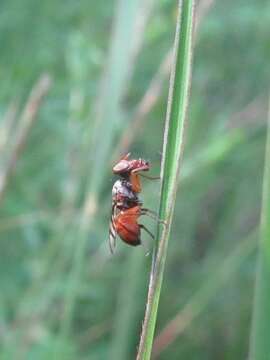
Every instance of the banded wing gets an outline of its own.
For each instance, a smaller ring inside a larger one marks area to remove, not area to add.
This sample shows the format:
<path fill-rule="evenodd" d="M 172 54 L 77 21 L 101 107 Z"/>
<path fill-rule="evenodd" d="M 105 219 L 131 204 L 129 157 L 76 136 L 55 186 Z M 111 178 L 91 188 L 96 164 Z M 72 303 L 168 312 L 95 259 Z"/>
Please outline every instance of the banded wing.
<path fill-rule="evenodd" d="M 113 255 L 116 245 L 116 235 L 115 224 L 114 220 L 116 215 L 116 205 L 114 204 L 113 203 L 112 207 L 110 223 L 109 230 L 109 243 L 110 251 Z"/>

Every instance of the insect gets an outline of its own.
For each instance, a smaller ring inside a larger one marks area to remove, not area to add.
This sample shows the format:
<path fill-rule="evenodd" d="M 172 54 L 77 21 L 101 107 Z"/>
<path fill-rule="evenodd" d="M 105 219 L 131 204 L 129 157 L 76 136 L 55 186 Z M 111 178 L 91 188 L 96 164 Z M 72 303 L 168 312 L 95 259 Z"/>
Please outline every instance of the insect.
<path fill-rule="evenodd" d="M 111 252 L 113 253 L 116 243 L 116 234 L 126 243 L 132 246 L 136 246 L 141 244 L 141 229 L 145 230 L 154 240 L 154 235 L 143 225 L 138 223 L 139 216 L 146 215 L 160 222 L 163 222 L 157 218 L 156 213 L 148 209 L 142 207 L 143 203 L 139 199 L 138 194 L 141 190 L 139 171 L 147 171 L 150 167 L 149 163 L 142 159 L 134 160 L 128 160 L 129 154 L 125 156 L 113 167 L 113 172 L 120 175 L 121 178 L 114 183 L 112 191 L 112 209 L 109 236 L 109 243 Z"/>
<path fill-rule="evenodd" d="M 132 192 L 130 188 L 132 185 L 124 180 L 119 180 L 114 184 L 113 191 L 113 199 L 112 210 L 109 233 L 109 242 L 111 253 L 113 253 L 116 243 L 116 234 L 126 243 L 132 246 L 136 246 L 141 244 L 141 229 L 145 230 L 150 235 L 153 240 L 155 236 L 142 224 L 138 223 L 139 216 L 146 215 L 156 220 L 157 218 L 156 214 L 150 210 L 142 207 L 142 203 L 139 199 L 136 193 Z"/>

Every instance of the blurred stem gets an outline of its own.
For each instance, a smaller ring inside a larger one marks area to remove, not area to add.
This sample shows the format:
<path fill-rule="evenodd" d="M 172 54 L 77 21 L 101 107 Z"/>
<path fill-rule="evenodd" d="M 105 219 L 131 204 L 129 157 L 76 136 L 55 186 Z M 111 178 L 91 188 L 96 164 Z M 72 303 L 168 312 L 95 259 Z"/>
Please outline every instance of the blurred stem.
<path fill-rule="evenodd" d="M 265 165 L 263 183 L 262 208 L 261 215 L 261 239 L 259 249 L 259 253 L 257 273 L 255 294 L 253 320 L 252 327 L 250 359 L 255 360 L 267 360 L 270 353 L 270 344 L 269 340 L 270 326 L 270 100 L 269 102 L 268 127 L 267 135 L 265 161 Z"/>
<path fill-rule="evenodd" d="M 242 132 L 236 129 L 217 137 L 207 144 L 207 147 L 204 147 L 200 152 L 196 151 L 193 155 L 183 161 L 183 164 L 180 175 L 180 183 L 186 182 L 192 177 L 196 176 L 202 170 L 207 167 L 209 167 L 223 160 L 228 157 L 235 148 L 247 140 Z"/>
<path fill-rule="evenodd" d="M 119 294 L 113 334 L 113 340 L 110 355 L 110 360 L 125 360 L 131 358 L 131 347 L 134 342 L 134 334 L 138 324 L 137 320 L 138 318 L 138 312 L 140 308 L 140 305 L 143 306 L 143 300 L 138 297 L 141 291 L 140 290 L 142 286 L 142 279 L 145 279 L 144 272 L 144 265 L 146 262 L 146 258 L 143 253 L 143 248 L 142 251 L 135 251 L 128 255 L 126 262 L 126 267 L 124 272 Z"/>
<path fill-rule="evenodd" d="M 129 80 L 133 71 L 134 59 L 134 45 L 136 49 L 138 53 L 137 47 L 140 42 L 137 38 L 136 28 L 137 24 L 137 16 L 143 1 L 141 0 L 118 0 L 116 21 L 112 38 L 110 55 L 107 69 L 102 80 L 100 96 L 99 97 L 95 116 L 96 120 L 95 129 L 92 135 L 93 141 L 90 151 L 90 156 L 92 156 L 92 160 L 89 177 L 88 191 L 84 205 L 82 222 L 87 227 L 89 220 L 89 216 L 96 210 L 97 199 L 108 167 L 103 164 L 109 164 L 108 160 L 112 151 L 113 147 L 114 138 L 121 125 L 123 114 L 121 104 L 127 89 Z"/>
<path fill-rule="evenodd" d="M 209 11 L 212 7 L 215 1 L 216 0 L 200 0 L 197 6 L 196 11 L 196 15 L 194 29 L 194 33 L 197 35 L 198 30 L 203 19 L 208 13 Z"/>
<path fill-rule="evenodd" d="M 47 74 L 43 74 L 38 80 L 32 90 L 26 103 L 21 116 L 18 123 L 15 136 L 15 140 L 10 153 L 9 157 L 5 166 L 1 171 L 0 176 L 0 205 L 2 201 L 12 173 L 15 169 L 17 162 L 23 151 L 27 141 L 29 135 L 35 121 L 43 99 L 47 93 L 51 85 L 51 78 Z"/>
<path fill-rule="evenodd" d="M 128 152 L 132 143 L 141 129 L 145 120 L 147 116 L 153 108 L 157 103 L 162 93 L 163 87 L 165 81 L 169 75 L 171 67 L 173 55 L 173 49 L 170 49 L 162 61 L 156 73 L 152 79 L 143 97 L 140 102 L 137 106 L 134 114 L 129 126 L 125 130 L 122 135 L 119 141 L 119 144 L 114 152 L 113 157 L 114 161 L 120 154 L 124 154 Z"/>
<path fill-rule="evenodd" d="M 209 272 L 209 275 L 201 286 L 179 313 L 173 318 L 159 334 L 156 338 L 153 347 L 153 359 L 155 358 L 172 343 L 183 333 L 196 317 L 203 312 L 219 289 L 231 278 L 234 273 L 236 273 L 240 266 L 255 249 L 256 245 L 256 239 L 257 231 L 255 231 L 245 240 L 240 242 L 237 246 L 225 260 L 221 259 L 217 262 L 216 271 L 212 271 L 213 267 Z"/>
<path fill-rule="evenodd" d="M 145 316 L 137 358 L 137 360 L 146 360 L 150 359 L 160 294 L 166 257 L 168 241 L 173 214 L 179 175 L 179 170 L 183 152 L 184 142 L 184 133 L 189 94 L 191 71 L 192 49 L 192 38 L 194 18 L 194 2 L 190 0 L 179 1 L 178 17 L 175 44 L 175 63 L 172 70 L 165 127 L 162 164 L 161 171 L 161 194 L 159 215 L 161 219 L 166 220 L 167 225 L 162 230 L 158 229 L 157 237 L 159 241 L 157 250 L 153 256 L 153 264 L 150 279 L 148 296 Z"/>
<path fill-rule="evenodd" d="M 88 155 L 91 159 L 89 175 L 89 183 L 87 187 L 87 194 L 84 203 L 79 226 L 66 235 L 76 238 L 76 245 L 70 277 L 68 281 L 67 291 L 64 306 L 64 311 L 60 333 L 60 337 L 65 338 L 69 335 L 76 299 L 78 294 L 84 261 L 84 257 L 88 236 L 89 230 L 94 223 L 94 218 L 96 213 L 98 201 L 107 169 L 108 160 L 113 146 L 114 137 L 119 128 L 122 116 L 121 103 L 127 87 L 128 81 L 131 75 L 133 60 L 133 40 L 136 35 L 135 32 L 136 17 L 142 0 L 118 0 L 114 27 L 112 33 L 110 53 L 108 63 L 102 83 L 98 106 L 95 116 L 96 123 L 94 131 L 91 135 L 93 140 L 89 147 Z"/>
<path fill-rule="evenodd" d="M 153 77 L 144 95 L 138 105 L 128 127 L 125 130 L 121 136 L 119 143 L 113 154 L 113 160 L 119 157 L 119 154 L 124 154 L 128 152 L 139 131 L 141 131 L 147 116 L 158 102 L 163 92 L 165 82 L 169 76 L 173 59 L 173 48 L 171 48 L 165 55 L 161 62 L 157 71 Z M 204 18 L 208 13 L 213 5 L 215 0 L 201 0 L 198 5 L 196 11 L 196 17 L 194 35 L 195 41 L 197 38 L 198 30 Z"/>
<path fill-rule="evenodd" d="M 1 166 L 3 160 L 2 158 L 4 153 L 7 148 L 9 141 L 11 138 L 11 133 L 14 127 L 17 114 L 18 110 L 18 102 L 13 100 L 8 107 L 7 111 L 6 112 L 1 120 L 0 125 L 0 146 L 1 162 Z"/>

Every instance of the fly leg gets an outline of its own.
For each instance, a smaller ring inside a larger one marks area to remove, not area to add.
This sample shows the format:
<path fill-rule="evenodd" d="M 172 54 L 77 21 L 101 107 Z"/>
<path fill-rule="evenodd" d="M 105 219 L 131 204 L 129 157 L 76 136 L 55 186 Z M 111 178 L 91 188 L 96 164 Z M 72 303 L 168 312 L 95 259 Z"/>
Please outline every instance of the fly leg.
<path fill-rule="evenodd" d="M 146 215 L 154 220 L 155 220 L 159 223 L 164 225 L 165 226 L 167 225 L 165 220 L 159 219 L 158 215 L 155 211 L 145 208 L 141 208 L 141 215 Z"/>
<path fill-rule="evenodd" d="M 140 193 L 141 191 L 141 185 L 139 175 L 135 172 L 132 171 L 130 175 L 130 180 L 132 188 L 132 192 L 133 191 L 136 193 Z"/>
<path fill-rule="evenodd" d="M 147 231 L 148 235 L 153 239 L 151 240 L 155 240 L 155 238 L 152 232 L 146 228 L 143 224 L 139 224 L 140 229 L 143 229 L 146 233 Z M 145 246 L 144 242 L 141 241 L 141 243 L 143 247 L 146 251 L 145 256 L 148 256 L 150 253 L 149 247 L 148 250 Z"/>
<path fill-rule="evenodd" d="M 137 168 L 131 171 L 132 174 L 136 174 L 136 173 L 145 178 L 152 180 L 159 180 L 160 178 L 160 176 L 151 176 L 143 174 L 142 171 L 147 171 L 149 169 L 148 166 L 144 166 L 144 165 L 142 166 Z"/>
<path fill-rule="evenodd" d="M 147 232 L 150 237 L 154 240 L 155 240 L 155 237 L 151 231 L 146 228 L 143 224 L 139 224 L 139 227 Z"/>
<path fill-rule="evenodd" d="M 160 180 L 160 176 L 151 176 L 140 173 L 140 177 L 141 176 L 150 180 Z"/>

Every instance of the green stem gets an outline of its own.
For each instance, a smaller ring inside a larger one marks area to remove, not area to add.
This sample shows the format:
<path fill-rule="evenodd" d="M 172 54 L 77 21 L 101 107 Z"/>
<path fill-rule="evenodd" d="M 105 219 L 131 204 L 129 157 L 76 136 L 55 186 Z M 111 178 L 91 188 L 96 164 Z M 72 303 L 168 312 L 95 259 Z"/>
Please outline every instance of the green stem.
<path fill-rule="evenodd" d="M 270 331 L 270 109 L 269 111 L 268 126 L 265 161 L 265 165 L 263 187 L 262 210 L 261 215 L 261 238 L 259 250 L 259 254 L 257 274 L 255 294 L 254 309 L 252 329 L 250 359 L 255 360 L 265 360 L 269 359 L 270 349 L 269 335 Z"/>
<path fill-rule="evenodd" d="M 168 242 L 174 207 L 179 176 L 180 165 L 184 146 L 183 142 L 189 94 L 191 71 L 192 49 L 192 38 L 194 18 L 194 0 L 184 0 L 179 2 L 179 7 L 174 52 L 175 50 L 175 60 L 171 76 L 164 138 L 163 153 L 163 158 L 161 172 L 161 193 L 159 214 L 161 219 L 165 219 L 167 224 L 162 231 L 158 228 L 157 238 L 159 239 L 157 251 L 154 252 L 153 259 L 153 264 L 150 279 L 148 297 L 144 322 L 138 351 L 137 360 L 145 360 L 150 359 L 158 307 L 166 256 Z"/>

